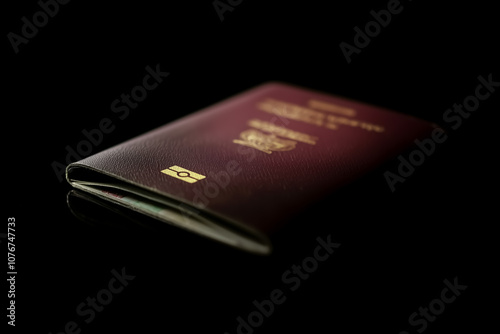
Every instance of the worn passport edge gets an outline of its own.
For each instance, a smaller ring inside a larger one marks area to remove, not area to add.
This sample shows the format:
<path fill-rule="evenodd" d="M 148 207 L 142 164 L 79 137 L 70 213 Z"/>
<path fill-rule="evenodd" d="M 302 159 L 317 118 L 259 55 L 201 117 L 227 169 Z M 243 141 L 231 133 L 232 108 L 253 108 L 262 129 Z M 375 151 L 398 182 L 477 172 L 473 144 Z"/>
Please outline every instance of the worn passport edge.
<path fill-rule="evenodd" d="M 66 178 L 69 184 L 75 188 L 92 194 L 98 197 L 112 202 L 123 207 L 128 208 L 169 224 L 248 252 L 261 255 L 269 255 L 272 251 L 272 244 L 267 236 L 251 227 L 221 216 L 206 209 L 200 211 L 194 206 L 169 194 L 162 193 L 155 189 L 129 181 L 117 175 L 76 162 L 66 166 Z M 112 179 L 115 183 L 92 182 L 91 180 L 80 180 L 72 178 L 71 175 L 77 168 L 98 175 Z M 143 200 L 141 204 L 122 200 L 113 192 L 113 188 Z M 153 211 L 146 209 L 153 202 L 163 210 L 163 215 L 153 213 Z"/>

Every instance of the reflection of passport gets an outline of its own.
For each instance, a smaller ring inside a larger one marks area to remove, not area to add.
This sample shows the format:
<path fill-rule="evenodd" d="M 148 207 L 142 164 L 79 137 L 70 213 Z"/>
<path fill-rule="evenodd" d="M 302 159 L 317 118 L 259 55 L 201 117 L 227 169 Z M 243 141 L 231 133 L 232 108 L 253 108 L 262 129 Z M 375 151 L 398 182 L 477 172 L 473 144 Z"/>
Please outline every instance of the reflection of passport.
<path fill-rule="evenodd" d="M 301 208 L 366 173 L 410 146 L 416 138 L 428 135 L 433 128 L 432 124 L 409 116 L 353 101 L 279 83 L 268 83 L 231 98 L 77 162 L 67 167 L 67 178 L 72 186 L 162 220 L 240 248 L 262 254 L 269 253 L 271 248 L 268 237 Z"/>

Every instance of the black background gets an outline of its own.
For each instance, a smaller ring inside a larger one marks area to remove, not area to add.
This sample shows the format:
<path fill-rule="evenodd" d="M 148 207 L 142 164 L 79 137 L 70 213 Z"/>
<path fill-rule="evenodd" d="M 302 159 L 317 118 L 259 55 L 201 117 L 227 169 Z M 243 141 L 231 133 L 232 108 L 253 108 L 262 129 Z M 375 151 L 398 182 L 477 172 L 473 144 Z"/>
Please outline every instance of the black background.
<path fill-rule="evenodd" d="M 68 183 L 59 181 L 51 165 L 55 161 L 64 163 L 67 145 L 74 148 L 83 139 L 82 130 L 96 128 L 102 118 L 111 118 L 116 127 L 92 153 L 97 152 L 266 81 L 279 80 L 389 108 L 441 124 L 444 111 L 474 93 L 480 75 L 500 81 L 497 16 L 492 5 L 454 3 L 442 5 L 429 1 L 402 1 L 403 9 L 348 65 L 338 45 L 343 41 L 353 44 L 354 26 L 362 27 L 371 20 L 370 11 L 385 9 L 388 1 L 352 2 L 305 2 L 244 0 L 221 22 L 211 1 L 176 1 L 167 5 L 151 1 L 110 3 L 74 1 L 60 7 L 58 12 L 16 55 L 6 36 L 4 40 L 3 157 L 2 177 L 5 183 L 2 209 L 6 231 L 7 217 L 16 217 L 16 330 L 59 333 L 72 319 L 80 325 L 81 333 L 122 332 L 130 331 L 236 333 L 237 316 L 246 317 L 254 308 L 251 301 L 267 299 L 272 289 L 283 289 L 287 299 L 254 333 L 308 332 L 312 333 L 415 332 L 408 322 L 408 316 L 440 295 L 445 279 L 469 286 L 424 332 L 449 333 L 466 330 L 484 331 L 493 323 L 497 313 L 492 306 L 496 281 L 493 277 L 498 175 L 497 150 L 498 89 L 456 130 L 448 128 L 449 139 L 392 194 L 385 182 L 382 172 L 397 169 L 397 159 L 295 218 L 275 239 L 275 252 L 269 257 L 253 256 L 152 221 L 138 218 L 142 225 L 127 222 L 128 218 L 82 203 L 85 220 L 76 219 L 67 206 Z M 281 280 L 282 273 L 312 254 L 318 237 L 330 236 L 342 246 L 293 292 Z M 123 121 L 109 109 L 112 101 L 142 82 L 146 66 L 157 66 L 171 74 Z M 87 324 L 76 313 L 76 306 L 106 287 L 114 270 L 123 268 L 136 278 Z M 29 18 L 40 9 L 36 1 L 25 1 L 15 6 L 4 4 L 4 37 L 10 32 L 20 33 L 23 15 Z M 8 307 L 5 286 L 2 309 Z"/>

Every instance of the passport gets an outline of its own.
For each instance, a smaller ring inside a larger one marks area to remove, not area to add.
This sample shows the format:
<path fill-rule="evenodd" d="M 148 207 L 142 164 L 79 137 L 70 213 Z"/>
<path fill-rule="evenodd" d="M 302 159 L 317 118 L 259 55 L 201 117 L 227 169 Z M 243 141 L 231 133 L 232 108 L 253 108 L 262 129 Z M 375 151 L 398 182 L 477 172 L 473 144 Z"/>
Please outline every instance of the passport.
<path fill-rule="evenodd" d="M 312 203 L 361 177 L 413 145 L 415 139 L 428 136 L 437 125 L 414 117 L 357 101 L 278 82 L 269 82 L 244 92 L 69 165 L 66 170 L 66 179 L 73 187 L 162 221 L 243 250 L 258 254 L 270 254 L 272 247 L 270 239 L 292 216 Z"/>

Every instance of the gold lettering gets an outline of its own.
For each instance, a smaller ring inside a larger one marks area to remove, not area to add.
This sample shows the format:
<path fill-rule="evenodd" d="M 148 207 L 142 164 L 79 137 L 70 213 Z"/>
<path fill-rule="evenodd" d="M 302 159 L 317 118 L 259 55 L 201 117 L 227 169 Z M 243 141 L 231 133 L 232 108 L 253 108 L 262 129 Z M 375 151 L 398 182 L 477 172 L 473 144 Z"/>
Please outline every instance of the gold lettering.
<path fill-rule="evenodd" d="M 304 122 L 318 126 L 324 126 L 329 129 L 336 130 L 342 125 L 359 128 L 367 131 L 384 132 L 385 128 L 382 126 L 347 117 L 332 115 L 326 115 L 321 112 L 294 104 L 268 98 L 264 101 L 257 104 L 258 108 L 263 111 L 276 115 L 281 118 L 286 118 Z M 332 112 L 342 113 L 350 117 L 356 116 L 356 111 L 353 109 L 339 106 L 316 100 L 309 100 L 309 105 Z M 311 141 L 311 137 L 298 136 L 299 133 L 296 134 L 288 133 L 279 127 L 271 128 L 267 125 L 267 130 L 263 129 L 262 130 L 277 134 L 281 136 L 304 142 Z M 261 124 L 252 127 L 265 126 Z"/>
<path fill-rule="evenodd" d="M 259 109 L 272 114 L 283 117 L 304 122 L 307 123 L 322 126 L 325 116 L 323 113 L 291 103 L 288 103 L 272 99 L 268 99 L 258 104 Z"/>
<path fill-rule="evenodd" d="M 352 117 L 356 116 L 356 110 L 355 110 L 351 108 L 341 106 L 329 103 L 323 101 L 313 100 L 309 100 L 308 103 L 309 107 L 321 110 L 335 113 L 340 114 L 346 116 Z"/>
<path fill-rule="evenodd" d="M 284 127 L 277 126 L 271 123 L 257 119 L 253 119 L 248 122 L 249 126 L 257 129 L 277 135 L 283 137 L 305 143 L 315 145 L 318 139 L 318 137 L 313 136 L 303 133 L 291 130 Z"/>
<path fill-rule="evenodd" d="M 359 127 L 369 131 L 382 132 L 386 130 L 382 127 L 378 125 L 365 122 L 338 116 L 328 115 L 327 118 L 327 122 L 326 127 L 329 127 L 330 124 L 335 124 L 347 125 L 353 127 Z"/>
<path fill-rule="evenodd" d="M 326 122 L 325 127 L 329 129 L 336 130 L 339 128 L 338 125 L 337 125 L 333 123 L 327 123 Z"/>

